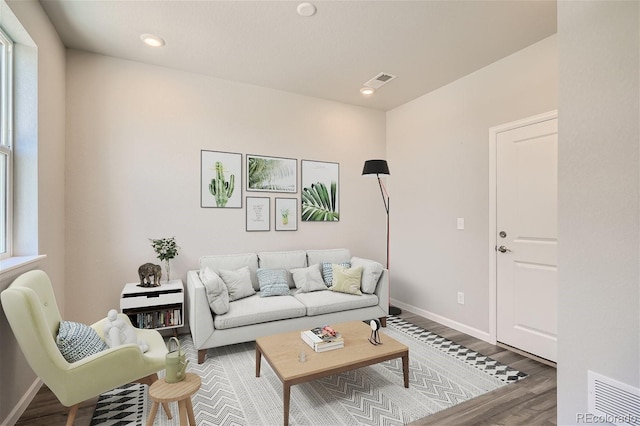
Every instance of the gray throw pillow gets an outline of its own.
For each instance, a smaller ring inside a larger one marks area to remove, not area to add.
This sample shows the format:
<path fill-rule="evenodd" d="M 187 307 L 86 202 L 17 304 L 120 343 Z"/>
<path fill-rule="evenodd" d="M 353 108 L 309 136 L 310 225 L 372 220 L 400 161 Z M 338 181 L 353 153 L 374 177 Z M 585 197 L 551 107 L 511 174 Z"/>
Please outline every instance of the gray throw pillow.
<path fill-rule="evenodd" d="M 295 285 L 299 293 L 304 293 L 316 291 L 326 290 L 328 289 L 323 280 L 320 270 L 320 264 L 316 264 L 305 268 L 292 269 L 291 271 Z"/>
<path fill-rule="evenodd" d="M 384 269 L 383 265 L 375 261 L 352 256 L 351 263 L 351 267 L 363 267 L 361 288 L 362 292 L 370 294 L 374 293 L 381 275 Z"/>
<path fill-rule="evenodd" d="M 229 298 L 230 302 L 250 296 L 256 293 L 251 282 L 249 268 L 245 266 L 235 271 L 223 270 L 224 269 L 219 270 L 220 277 L 221 277 L 228 290 Z"/>
<path fill-rule="evenodd" d="M 99 336 L 94 329 L 84 324 L 68 321 L 61 321 L 56 339 L 57 346 L 65 359 L 70 363 L 78 361 L 86 357 L 100 352 L 109 348 L 106 344 Z"/>
<path fill-rule="evenodd" d="M 227 313 L 229 310 L 229 294 L 226 286 L 221 278 L 213 270 L 206 266 L 200 273 L 200 278 L 203 283 L 204 284 L 210 308 L 215 314 L 221 315 Z"/>
<path fill-rule="evenodd" d="M 279 269 L 259 268 L 257 271 L 257 277 L 260 288 L 260 296 L 263 297 L 290 295 L 289 287 L 287 279 L 287 271 L 284 269 Z"/>

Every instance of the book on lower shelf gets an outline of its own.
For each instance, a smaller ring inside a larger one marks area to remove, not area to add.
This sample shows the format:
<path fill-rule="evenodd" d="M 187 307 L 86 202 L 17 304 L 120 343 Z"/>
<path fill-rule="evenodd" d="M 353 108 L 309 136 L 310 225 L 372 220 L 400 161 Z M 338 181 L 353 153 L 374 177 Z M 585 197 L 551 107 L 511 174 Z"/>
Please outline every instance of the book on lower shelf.
<path fill-rule="evenodd" d="M 344 347 L 344 339 L 339 334 L 335 336 L 330 336 L 322 335 L 320 327 L 311 330 L 301 331 L 301 339 L 316 352 L 322 352 L 337 349 Z M 317 331 L 320 330 L 320 333 Z"/>

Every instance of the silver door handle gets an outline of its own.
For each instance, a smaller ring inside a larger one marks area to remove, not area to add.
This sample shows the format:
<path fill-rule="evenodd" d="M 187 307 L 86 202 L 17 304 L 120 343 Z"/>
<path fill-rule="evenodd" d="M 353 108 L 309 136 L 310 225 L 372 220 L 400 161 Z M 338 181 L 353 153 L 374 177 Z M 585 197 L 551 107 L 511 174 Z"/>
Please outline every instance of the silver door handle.
<path fill-rule="evenodd" d="M 497 251 L 498 251 L 502 253 L 510 252 L 512 251 L 503 245 L 499 247 L 498 246 Z"/>

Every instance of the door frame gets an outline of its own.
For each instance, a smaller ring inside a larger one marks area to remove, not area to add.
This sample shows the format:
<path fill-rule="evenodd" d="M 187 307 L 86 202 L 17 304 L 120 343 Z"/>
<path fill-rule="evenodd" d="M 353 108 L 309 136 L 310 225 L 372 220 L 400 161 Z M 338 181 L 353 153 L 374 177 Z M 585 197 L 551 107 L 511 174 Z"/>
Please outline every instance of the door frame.
<path fill-rule="evenodd" d="M 493 344 L 497 344 L 497 272 L 496 268 L 497 258 L 497 254 L 496 250 L 497 244 L 497 176 L 497 138 L 500 133 L 522 127 L 558 118 L 558 110 L 553 110 L 545 113 L 515 121 L 492 127 L 489 130 L 489 248 L 488 246 L 489 259 L 489 343 Z"/>

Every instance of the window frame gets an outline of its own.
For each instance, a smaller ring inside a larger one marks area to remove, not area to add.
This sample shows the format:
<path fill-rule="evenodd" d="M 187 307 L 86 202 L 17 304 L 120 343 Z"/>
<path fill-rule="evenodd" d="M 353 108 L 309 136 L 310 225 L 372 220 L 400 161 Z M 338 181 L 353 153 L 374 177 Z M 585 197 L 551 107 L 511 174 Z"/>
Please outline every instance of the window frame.
<path fill-rule="evenodd" d="M 13 63 L 14 43 L 4 30 L 0 27 L 0 154 L 6 157 L 5 177 L 0 177 L 0 184 L 4 181 L 5 191 L 4 201 L 0 199 L 0 227 L 4 227 L 4 242 L 0 234 L 0 260 L 8 258 L 12 256 L 13 195 L 14 191 L 13 184 L 13 159 L 14 155 L 13 132 Z"/>

